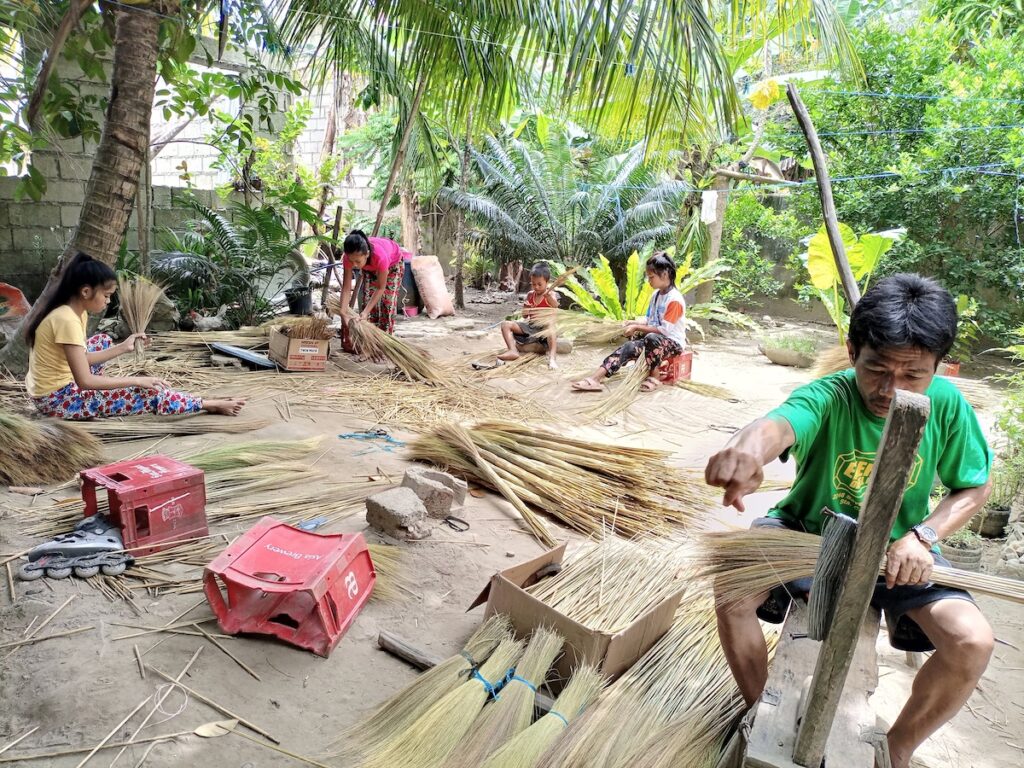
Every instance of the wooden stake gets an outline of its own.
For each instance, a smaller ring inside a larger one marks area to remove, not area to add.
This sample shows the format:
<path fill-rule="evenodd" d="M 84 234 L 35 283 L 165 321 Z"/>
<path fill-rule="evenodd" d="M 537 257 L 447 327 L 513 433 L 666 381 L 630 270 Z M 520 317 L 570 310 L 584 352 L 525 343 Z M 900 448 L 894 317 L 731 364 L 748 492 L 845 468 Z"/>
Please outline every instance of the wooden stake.
<path fill-rule="evenodd" d="M 169 682 L 173 682 L 178 687 L 185 691 L 195 699 L 199 700 L 226 716 L 237 721 L 254 732 L 259 734 L 276 744 L 281 743 L 269 733 L 245 719 L 213 700 L 181 682 L 175 682 L 170 676 L 149 664 L 148 669 Z"/>
<path fill-rule="evenodd" d="M 133 644 L 133 650 L 137 663 L 141 678 L 144 680 L 146 679 L 145 667 L 143 662 L 141 656 L 138 646 L 135 644 Z"/>
<path fill-rule="evenodd" d="M 6 573 L 10 595 L 10 599 L 12 604 L 16 601 L 17 597 L 13 575 L 10 562 L 5 563 Z"/>
<path fill-rule="evenodd" d="M 161 632 L 165 632 L 172 629 L 187 628 L 195 626 L 196 621 L 184 621 L 179 623 L 157 628 L 153 628 L 138 632 L 111 638 L 112 641 L 118 641 Z M 213 617 L 203 620 L 198 623 L 205 623 L 217 620 Z"/>
<path fill-rule="evenodd" d="M 36 731 L 41 726 L 35 726 L 21 736 L 6 745 L 0 749 L 0 754 L 7 751 L 16 745 Z"/>
<path fill-rule="evenodd" d="M 249 674 L 257 680 L 261 681 L 260 676 L 256 673 L 242 661 L 232 653 L 216 639 L 211 635 L 200 627 L 199 624 L 194 624 L 195 629 L 202 633 L 208 640 Z"/>

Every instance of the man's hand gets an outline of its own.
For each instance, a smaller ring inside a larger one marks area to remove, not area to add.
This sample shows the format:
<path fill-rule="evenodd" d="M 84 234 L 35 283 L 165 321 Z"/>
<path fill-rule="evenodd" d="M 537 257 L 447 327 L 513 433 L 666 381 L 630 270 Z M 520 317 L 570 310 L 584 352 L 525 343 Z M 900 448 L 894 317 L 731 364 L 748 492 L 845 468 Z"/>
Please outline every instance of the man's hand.
<path fill-rule="evenodd" d="M 912 585 L 924 585 L 930 581 L 934 560 L 928 547 L 918 539 L 915 533 L 912 531 L 891 544 L 887 552 L 885 574 L 887 588 L 891 589 L 895 586 Z"/>
<path fill-rule="evenodd" d="M 741 512 L 745 512 L 743 497 L 757 490 L 763 480 L 763 471 L 760 458 L 755 454 L 736 447 L 728 447 L 711 457 L 705 469 L 705 479 L 708 484 L 724 488 L 723 506 L 732 506 Z"/>

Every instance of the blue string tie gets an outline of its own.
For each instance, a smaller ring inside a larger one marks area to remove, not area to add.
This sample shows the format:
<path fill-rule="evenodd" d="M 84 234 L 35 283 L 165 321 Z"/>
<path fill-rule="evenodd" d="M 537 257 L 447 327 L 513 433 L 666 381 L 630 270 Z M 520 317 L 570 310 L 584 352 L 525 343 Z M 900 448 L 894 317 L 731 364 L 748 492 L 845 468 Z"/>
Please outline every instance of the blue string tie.
<path fill-rule="evenodd" d="M 500 683 L 496 686 L 494 685 L 480 674 L 479 670 L 474 668 L 470 677 L 482 683 L 490 698 L 496 701 L 499 697 L 498 692 L 500 689 Z"/>
<path fill-rule="evenodd" d="M 569 727 L 569 721 L 560 713 L 554 710 L 551 710 L 547 713 L 557 718 L 562 721 L 565 727 Z"/>
<path fill-rule="evenodd" d="M 535 694 L 537 693 L 537 688 L 532 683 L 525 679 L 517 675 L 513 675 L 509 681 L 516 681 L 520 682 L 526 686 Z"/>

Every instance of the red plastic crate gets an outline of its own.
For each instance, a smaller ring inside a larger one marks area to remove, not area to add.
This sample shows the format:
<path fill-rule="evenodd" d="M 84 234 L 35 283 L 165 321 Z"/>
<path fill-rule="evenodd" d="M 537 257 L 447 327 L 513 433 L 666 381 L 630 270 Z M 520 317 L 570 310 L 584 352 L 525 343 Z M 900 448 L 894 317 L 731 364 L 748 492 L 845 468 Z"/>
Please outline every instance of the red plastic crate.
<path fill-rule="evenodd" d="M 265 516 L 206 567 L 204 574 L 204 591 L 222 629 L 229 634 L 244 633 L 269 634 L 325 657 L 331 653 L 370 597 L 376 576 L 366 543 L 361 534 L 318 534 L 304 531 Z"/>
<path fill-rule="evenodd" d="M 659 367 L 657 373 L 659 380 L 666 384 L 673 384 L 681 380 L 690 380 L 692 369 L 692 362 L 693 354 L 692 350 L 684 350 L 682 353 L 666 360 Z"/>
<path fill-rule="evenodd" d="M 105 513 L 110 521 L 120 527 L 125 548 L 137 555 L 157 552 L 181 541 L 208 535 L 204 471 L 166 456 L 156 455 L 85 470 L 80 473 L 86 518 L 98 513 L 97 488 L 107 489 L 109 511 Z"/>

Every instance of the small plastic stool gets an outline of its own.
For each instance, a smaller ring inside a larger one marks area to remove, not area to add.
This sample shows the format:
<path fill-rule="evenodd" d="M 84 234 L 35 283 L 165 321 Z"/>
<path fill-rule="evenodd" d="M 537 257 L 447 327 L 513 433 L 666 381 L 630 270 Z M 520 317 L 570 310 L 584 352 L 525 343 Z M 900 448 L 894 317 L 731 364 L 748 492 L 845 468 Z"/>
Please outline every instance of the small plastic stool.
<path fill-rule="evenodd" d="M 681 380 L 690 380 L 692 369 L 692 362 L 693 354 L 692 350 L 684 350 L 681 354 L 677 355 L 662 362 L 657 371 L 658 379 L 665 384 L 673 384 Z"/>
<path fill-rule="evenodd" d="M 184 540 L 206 536 L 209 530 L 205 511 L 206 491 L 203 471 L 166 456 L 156 455 L 85 470 L 80 473 L 85 518 L 100 513 L 96 491 L 101 487 L 107 491 L 108 510 L 106 514 L 111 523 L 120 528 L 125 549 L 139 555 L 158 552 Z"/>
<path fill-rule="evenodd" d="M 322 656 L 329 656 L 372 594 L 376 575 L 365 540 L 361 534 L 318 534 L 304 531 L 269 517 L 265 517 L 209 564 L 204 571 L 204 591 L 223 631 L 230 634 L 245 633 L 268 634 Z"/>

